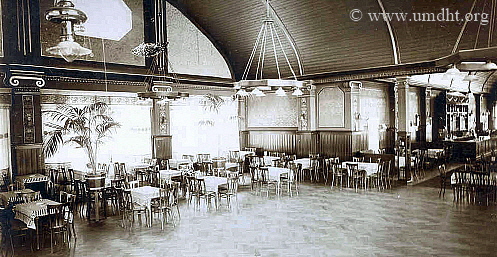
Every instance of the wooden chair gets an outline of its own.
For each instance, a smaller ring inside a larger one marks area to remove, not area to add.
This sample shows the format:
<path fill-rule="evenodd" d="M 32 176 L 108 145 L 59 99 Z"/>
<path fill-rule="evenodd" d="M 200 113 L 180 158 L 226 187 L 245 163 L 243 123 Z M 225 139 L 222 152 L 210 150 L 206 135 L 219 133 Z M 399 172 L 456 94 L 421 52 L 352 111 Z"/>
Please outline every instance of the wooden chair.
<path fill-rule="evenodd" d="M 236 199 L 238 188 L 238 180 L 239 178 L 237 173 L 228 173 L 228 179 L 227 177 L 228 182 L 226 187 L 219 187 L 218 195 L 220 199 L 225 198 L 226 198 L 228 207 L 231 206 L 231 199 L 234 198 Z"/>
<path fill-rule="evenodd" d="M 444 197 L 447 184 L 451 182 L 449 182 L 447 181 L 448 177 L 450 180 L 450 178 L 447 173 L 445 164 L 442 164 L 438 166 L 438 168 L 440 179 L 440 184 L 439 197 L 443 196 Z"/>
<path fill-rule="evenodd" d="M 68 223 L 64 216 L 64 204 L 58 204 L 56 205 L 47 205 L 48 215 L 47 220 L 48 218 L 48 226 L 45 227 L 45 234 L 49 234 L 50 236 L 51 249 L 51 253 L 53 253 L 54 247 L 57 243 L 57 236 L 60 236 L 61 241 L 64 243 L 69 241 L 68 227 Z"/>

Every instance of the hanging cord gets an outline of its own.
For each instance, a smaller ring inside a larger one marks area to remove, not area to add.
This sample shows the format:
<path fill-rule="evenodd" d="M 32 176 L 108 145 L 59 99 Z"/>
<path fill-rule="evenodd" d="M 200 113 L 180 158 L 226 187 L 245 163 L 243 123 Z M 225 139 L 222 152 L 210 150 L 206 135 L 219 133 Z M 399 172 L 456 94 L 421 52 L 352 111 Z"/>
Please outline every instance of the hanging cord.
<path fill-rule="evenodd" d="M 482 22 L 480 21 L 477 32 L 475 40 L 475 43 L 473 49 L 476 49 L 480 33 L 482 24 Z M 485 1 L 482 8 L 482 13 L 483 13 L 487 4 L 487 0 L 485 0 Z"/>
<path fill-rule="evenodd" d="M 103 59 L 104 74 L 105 88 L 106 93 L 108 90 L 107 72 L 106 58 L 105 47 L 105 43 L 103 38 L 101 38 L 102 45 Z"/>
<path fill-rule="evenodd" d="M 274 24 L 271 23 L 270 26 L 271 37 L 273 48 L 275 58 L 276 66 L 278 74 L 278 78 L 281 79 L 281 75 L 279 66 L 277 54 L 276 50 L 276 46 L 274 38 L 273 29 L 274 31 Z M 276 34 L 276 31 L 275 32 Z"/>
<path fill-rule="evenodd" d="M 264 26 L 263 28 L 262 26 L 258 34 L 257 39 L 252 50 L 252 52 L 246 65 L 245 70 L 242 76 L 242 80 L 246 80 L 251 66 L 253 62 L 253 60 L 257 51 L 258 45 L 260 41 Z"/>
<path fill-rule="evenodd" d="M 460 32 L 452 50 L 451 54 L 454 54 L 456 52 L 463 34 L 468 22 L 468 18 L 467 20 L 466 18 Z M 472 14 L 477 0 L 474 0 L 471 8 L 469 12 L 470 13 Z"/>
<path fill-rule="evenodd" d="M 288 66 L 289 66 L 291 72 L 293 77 L 294 77 L 295 81 L 297 79 L 296 76 L 296 75 L 291 65 L 287 55 L 284 49 L 281 41 L 279 35 L 275 29 L 277 39 L 279 43 L 280 47 L 282 51 Z"/>
<path fill-rule="evenodd" d="M 487 47 L 490 47 L 492 42 L 492 37 L 494 28 L 495 14 L 495 7 L 496 3 L 495 0 L 492 0 L 492 6 L 490 18 L 490 26 L 489 31 L 488 42 Z"/>

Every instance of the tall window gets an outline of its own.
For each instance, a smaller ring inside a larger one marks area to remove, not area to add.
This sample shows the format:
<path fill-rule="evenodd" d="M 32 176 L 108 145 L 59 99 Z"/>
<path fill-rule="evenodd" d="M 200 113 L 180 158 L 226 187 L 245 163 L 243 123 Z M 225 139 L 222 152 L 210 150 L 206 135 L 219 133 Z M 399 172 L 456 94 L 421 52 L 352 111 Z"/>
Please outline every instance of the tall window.
<path fill-rule="evenodd" d="M 9 108 L 0 106 L 0 172 L 4 171 L 8 171 L 10 168 L 10 142 L 9 125 L 10 127 L 9 118 Z"/>
<path fill-rule="evenodd" d="M 191 96 L 182 100 L 171 102 L 171 127 L 173 158 L 179 158 L 184 154 L 195 155 L 201 153 L 209 153 L 213 157 L 219 156 L 220 157 L 226 156 L 229 150 L 239 149 L 239 141 L 237 115 L 237 102 L 223 96 L 224 102 L 220 107 L 218 112 L 209 110 L 203 102 L 203 96 Z"/>
<path fill-rule="evenodd" d="M 59 99 L 64 99 L 67 104 L 75 107 L 82 108 L 91 102 L 95 102 L 97 99 L 109 101 L 110 116 L 117 122 L 120 123 L 120 127 L 115 129 L 109 138 L 107 138 L 103 144 L 99 146 L 97 162 L 104 163 L 122 162 L 128 165 L 139 162 L 144 158 L 151 158 L 152 147 L 151 144 L 151 101 L 141 101 L 137 100 L 134 94 L 122 93 L 102 93 L 91 92 L 91 97 L 78 92 L 71 95 L 58 95 Z M 88 158 L 83 149 L 77 147 L 73 144 L 67 144 L 52 157 L 45 160 L 46 163 L 51 163 L 70 162 L 72 167 L 76 170 L 87 171 Z M 42 103 L 42 110 L 55 109 L 57 104 L 53 103 Z M 44 114 L 43 119 L 44 124 L 48 121 Z M 44 128 L 45 131 L 50 130 L 49 126 Z"/>

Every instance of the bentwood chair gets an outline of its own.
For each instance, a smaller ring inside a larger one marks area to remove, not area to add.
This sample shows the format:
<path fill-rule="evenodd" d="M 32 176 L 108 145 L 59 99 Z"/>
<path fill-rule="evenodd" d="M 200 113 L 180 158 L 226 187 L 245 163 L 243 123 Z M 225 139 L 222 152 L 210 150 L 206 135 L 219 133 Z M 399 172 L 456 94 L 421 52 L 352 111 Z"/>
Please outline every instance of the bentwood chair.
<path fill-rule="evenodd" d="M 218 195 L 220 199 L 225 198 L 226 198 L 228 207 L 232 206 L 230 205 L 232 198 L 236 199 L 238 188 L 238 182 L 239 176 L 238 178 L 238 173 L 228 173 L 228 177 L 227 180 L 228 182 L 226 187 L 219 186 L 219 188 Z"/>
<path fill-rule="evenodd" d="M 49 234 L 50 236 L 51 249 L 51 253 L 53 253 L 54 246 L 57 245 L 58 239 L 55 237 L 60 236 L 61 241 L 58 243 L 64 243 L 69 241 L 68 223 L 64 216 L 65 212 L 64 211 L 64 204 L 58 204 L 56 205 L 47 205 L 48 215 L 48 225 L 45 229 L 45 234 Z"/>
<path fill-rule="evenodd" d="M 438 166 L 438 168 L 440 179 L 440 184 L 439 197 L 443 196 L 444 197 L 447 184 L 451 182 L 446 181 L 449 177 L 447 173 L 445 164 L 442 164 Z"/>

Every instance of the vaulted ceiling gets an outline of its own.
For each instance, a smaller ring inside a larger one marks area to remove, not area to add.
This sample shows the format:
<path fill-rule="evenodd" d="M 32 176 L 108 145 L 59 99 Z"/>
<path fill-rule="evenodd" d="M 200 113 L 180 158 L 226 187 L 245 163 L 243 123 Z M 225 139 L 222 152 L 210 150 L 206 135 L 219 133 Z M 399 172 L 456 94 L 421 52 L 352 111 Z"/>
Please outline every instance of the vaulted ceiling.
<path fill-rule="evenodd" d="M 470 11 L 474 1 L 422 0 L 271 0 L 270 4 L 292 38 L 299 53 L 304 67 L 304 73 L 308 75 L 329 72 L 344 71 L 433 60 L 450 55 L 465 22 L 461 21 L 415 21 L 412 13 L 433 13 L 435 19 L 451 17 L 441 17 L 442 11 L 454 13 L 458 11 L 460 19 Z M 235 79 L 240 79 L 247 63 L 265 15 L 265 0 L 167 0 L 181 11 L 208 36 L 225 57 L 232 69 Z M 480 15 L 477 22 L 473 21 L 467 23 L 459 44 L 457 50 L 480 48 L 496 45 L 495 40 L 488 40 L 493 33 L 489 33 L 491 22 L 482 25 Z M 371 21 L 368 13 L 381 13 L 382 4 L 386 13 L 409 13 L 406 21 L 398 21 L 394 18 L 390 23 L 391 31 L 385 21 Z M 472 13 L 490 13 L 490 1 L 476 0 Z M 351 21 L 350 12 L 354 9 L 361 10 L 363 18 L 359 21 Z M 274 66 L 266 76 L 276 76 Z M 397 45 L 395 51 L 393 45 Z"/>

